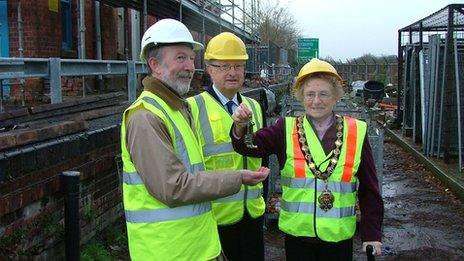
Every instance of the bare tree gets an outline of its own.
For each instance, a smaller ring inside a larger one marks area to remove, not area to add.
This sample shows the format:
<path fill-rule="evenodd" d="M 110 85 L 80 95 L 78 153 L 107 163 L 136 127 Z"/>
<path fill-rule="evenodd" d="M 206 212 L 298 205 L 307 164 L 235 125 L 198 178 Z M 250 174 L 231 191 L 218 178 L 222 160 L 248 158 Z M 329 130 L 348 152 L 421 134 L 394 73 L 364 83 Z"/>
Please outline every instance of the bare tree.
<path fill-rule="evenodd" d="M 289 50 L 297 50 L 297 42 L 300 35 L 300 30 L 296 26 L 296 22 L 286 6 L 281 6 L 279 1 L 266 0 L 263 4 L 260 11 L 260 22 L 259 29 L 261 40 L 264 43 L 271 41 L 280 47 Z"/>

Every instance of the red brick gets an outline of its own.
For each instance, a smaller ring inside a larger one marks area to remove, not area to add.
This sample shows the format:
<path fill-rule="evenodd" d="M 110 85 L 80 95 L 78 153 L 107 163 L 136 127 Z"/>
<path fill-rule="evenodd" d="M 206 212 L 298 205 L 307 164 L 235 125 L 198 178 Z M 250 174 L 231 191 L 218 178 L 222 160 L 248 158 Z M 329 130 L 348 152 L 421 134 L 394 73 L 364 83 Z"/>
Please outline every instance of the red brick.
<path fill-rule="evenodd" d="M 2 150 L 8 148 L 13 147 L 17 145 L 16 138 L 16 137 L 17 136 L 6 133 L 7 134 L 0 134 L 0 150 Z"/>
<path fill-rule="evenodd" d="M 36 130 L 31 130 L 27 131 L 21 132 L 16 135 L 17 144 L 25 144 L 36 141 L 38 139 Z"/>

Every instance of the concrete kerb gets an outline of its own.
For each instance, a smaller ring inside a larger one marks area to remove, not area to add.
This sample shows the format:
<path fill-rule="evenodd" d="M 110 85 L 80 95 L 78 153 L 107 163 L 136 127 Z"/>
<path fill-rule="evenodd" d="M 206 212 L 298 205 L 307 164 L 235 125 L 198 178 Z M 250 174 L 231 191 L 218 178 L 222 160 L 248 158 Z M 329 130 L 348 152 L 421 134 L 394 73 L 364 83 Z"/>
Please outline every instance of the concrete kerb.
<path fill-rule="evenodd" d="M 452 174 L 447 173 L 437 166 L 428 158 L 414 148 L 402 138 L 392 131 L 388 129 L 385 129 L 385 134 L 389 136 L 393 141 L 404 149 L 411 153 L 418 161 L 425 165 L 428 170 L 429 170 L 453 192 L 460 200 L 464 202 L 464 182 L 461 182 Z"/>

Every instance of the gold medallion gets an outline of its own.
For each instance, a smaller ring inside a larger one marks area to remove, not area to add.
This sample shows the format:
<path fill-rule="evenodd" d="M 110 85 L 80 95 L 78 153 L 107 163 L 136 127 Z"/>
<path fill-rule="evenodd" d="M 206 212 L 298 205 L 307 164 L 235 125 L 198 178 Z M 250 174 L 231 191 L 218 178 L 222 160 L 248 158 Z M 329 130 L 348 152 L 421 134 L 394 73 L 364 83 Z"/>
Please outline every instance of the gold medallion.
<path fill-rule="evenodd" d="M 329 210 L 333 207 L 334 200 L 334 196 L 330 190 L 326 189 L 320 194 L 319 198 L 318 196 L 318 201 L 322 210 L 327 212 Z"/>

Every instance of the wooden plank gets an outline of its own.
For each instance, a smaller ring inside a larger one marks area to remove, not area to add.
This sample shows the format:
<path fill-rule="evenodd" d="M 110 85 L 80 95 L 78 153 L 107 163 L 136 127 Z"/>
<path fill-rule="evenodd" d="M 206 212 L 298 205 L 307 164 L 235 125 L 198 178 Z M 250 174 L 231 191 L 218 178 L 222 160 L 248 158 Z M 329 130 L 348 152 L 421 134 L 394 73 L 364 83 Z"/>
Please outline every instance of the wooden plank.
<path fill-rule="evenodd" d="M 65 121 L 52 124 L 44 127 L 38 128 L 34 128 L 15 130 L 0 134 L 0 151 L 2 150 L 9 149 L 15 147 L 42 141 L 67 135 L 74 133 L 80 132 L 88 128 L 88 123 L 85 121 Z"/>
<path fill-rule="evenodd" d="M 19 108 L 21 109 L 17 109 L 9 111 L 1 112 L 0 115 L 0 121 L 3 121 L 14 118 L 28 115 L 29 113 L 27 108 Z"/>

